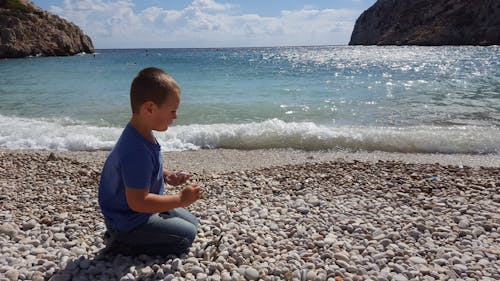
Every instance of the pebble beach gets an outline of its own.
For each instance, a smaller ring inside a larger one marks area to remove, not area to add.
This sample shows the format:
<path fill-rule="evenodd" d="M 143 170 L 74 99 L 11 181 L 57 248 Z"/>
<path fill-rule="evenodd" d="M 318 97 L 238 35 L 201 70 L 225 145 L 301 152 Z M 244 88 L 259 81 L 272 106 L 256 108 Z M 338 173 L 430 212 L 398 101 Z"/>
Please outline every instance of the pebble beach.
<path fill-rule="evenodd" d="M 452 155 L 328 152 L 308 152 L 289 150 L 216 150 L 165 152 L 164 167 L 183 170 L 192 174 L 192 181 L 202 185 L 205 197 L 187 208 L 200 218 L 200 230 L 188 254 L 180 256 L 135 256 L 109 255 L 104 250 L 103 236 L 105 228 L 97 202 L 97 190 L 101 168 L 108 151 L 74 152 L 31 150 L 0 150 L 0 244 L 0 280 L 288 280 L 500 280 L 500 155 Z M 168 192 L 176 192 L 178 188 L 168 187 Z"/>

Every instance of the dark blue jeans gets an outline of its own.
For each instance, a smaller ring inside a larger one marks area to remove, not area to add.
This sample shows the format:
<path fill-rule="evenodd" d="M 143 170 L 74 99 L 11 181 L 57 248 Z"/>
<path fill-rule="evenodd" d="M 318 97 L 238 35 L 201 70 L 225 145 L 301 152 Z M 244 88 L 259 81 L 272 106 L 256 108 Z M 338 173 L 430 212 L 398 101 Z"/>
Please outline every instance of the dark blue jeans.
<path fill-rule="evenodd" d="M 198 219 L 192 214 L 184 208 L 178 208 L 166 212 L 153 214 L 145 224 L 143 224 L 128 232 L 119 231 L 106 224 L 109 235 L 109 248 L 114 252 L 130 255 L 144 254 L 155 255 L 162 255 L 164 256 L 172 254 L 178 255 L 187 252 L 196 236 L 198 224 Z"/>

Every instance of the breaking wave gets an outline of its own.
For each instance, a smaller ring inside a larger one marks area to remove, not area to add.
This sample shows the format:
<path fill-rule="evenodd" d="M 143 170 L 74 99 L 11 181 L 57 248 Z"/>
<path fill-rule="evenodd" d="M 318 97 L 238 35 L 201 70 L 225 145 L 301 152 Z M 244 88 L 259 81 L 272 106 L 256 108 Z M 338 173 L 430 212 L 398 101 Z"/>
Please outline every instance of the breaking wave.
<path fill-rule="evenodd" d="M 412 153 L 454 153 L 477 154 L 500 154 L 500 129 L 496 127 L 466 126 L 452 126 L 448 127 L 434 126 L 390 127 L 360 126 L 330 126 L 320 125 L 310 122 L 287 122 L 277 119 L 271 119 L 266 121 L 241 124 L 180 125 L 171 127 L 168 131 L 155 134 L 164 151 L 176 151 L 212 148 L 252 149 L 290 148 L 308 150 L 325 150 L 378 151 Z M 42 149 L 79 151 L 112 149 L 123 128 L 109 127 L 102 127 L 63 120 L 30 119 L 0 115 L 0 148 L 9 149 Z"/>

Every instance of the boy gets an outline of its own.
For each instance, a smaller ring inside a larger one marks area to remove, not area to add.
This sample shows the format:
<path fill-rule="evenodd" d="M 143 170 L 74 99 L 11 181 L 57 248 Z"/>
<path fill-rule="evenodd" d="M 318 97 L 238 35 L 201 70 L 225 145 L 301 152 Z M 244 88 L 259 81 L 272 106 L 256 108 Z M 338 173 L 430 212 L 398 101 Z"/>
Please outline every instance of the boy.
<path fill-rule="evenodd" d="M 176 81 L 161 69 L 151 67 L 141 70 L 132 83 L 130 93 L 132 112 L 132 118 L 123 131 L 118 141 L 105 162 L 101 176 L 98 194 L 99 204 L 104 217 L 107 231 L 104 237 L 108 239 L 107 246 L 111 252 L 130 255 L 139 254 L 161 255 L 180 254 L 187 251 L 196 236 L 198 222 L 195 216 L 183 208 L 193 203 L 201 197 L 201 191 L 198 185 L 188 185 L 176 195 L 164 195 L 164 181 L 174 186 L 186 183 L 190 175 L 163 170 L 160 146 L 151 131 L 165 131 L 177 116 L 176 112 L 180 102 L 180 88 Z"/>

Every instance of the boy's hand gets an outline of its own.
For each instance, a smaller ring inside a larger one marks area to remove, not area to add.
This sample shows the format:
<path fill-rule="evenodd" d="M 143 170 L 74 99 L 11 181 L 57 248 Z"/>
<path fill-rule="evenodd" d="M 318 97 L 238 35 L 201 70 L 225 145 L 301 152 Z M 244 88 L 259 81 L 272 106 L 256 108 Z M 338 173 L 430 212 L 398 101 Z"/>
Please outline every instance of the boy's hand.
<path fill-rule="evenodd" d="M 180 195 L 181 205 L 186 206 L 190 205 L 199 199 L 200 199 L 202 192 L 201 193 L 201 188 L 200 186 L 195 184 L 191 184 L 186 187 L 182 190 L 181 191 L 179 195 Z"/>
<path fill-rule="evenodd" d="M 185 183 L 189 180 L 190 176 L 190 175 L 186 173 L 181 170 L 173 172 L 172 172 L 165 170 L 163 171 L 164 177 L 164 181 L 169 184 L 175 186 L 177 186 Z"/>

